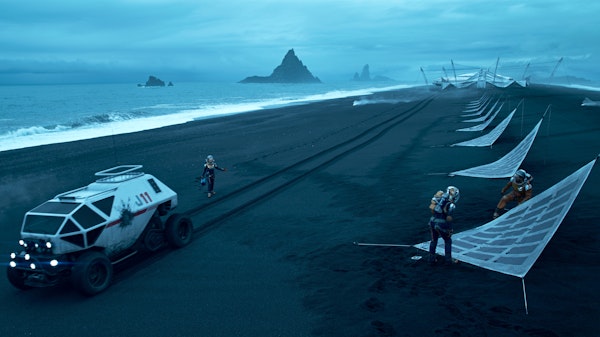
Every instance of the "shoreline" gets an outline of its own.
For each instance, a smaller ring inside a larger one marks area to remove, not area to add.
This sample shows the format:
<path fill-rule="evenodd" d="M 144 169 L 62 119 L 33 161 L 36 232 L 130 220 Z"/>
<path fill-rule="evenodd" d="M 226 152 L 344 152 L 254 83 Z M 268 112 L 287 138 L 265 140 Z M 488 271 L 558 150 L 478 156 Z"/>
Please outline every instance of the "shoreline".
<path fill-rule="evenodd" d="M 348 90 L 337 93 L 332 92 L 310 95 L 301 99 L 294 99 L 283 102 L 276 100 L 257 103 L 251 107 L 228 107 L 223 111 L 215 114 L 204 116 L 198 116 L 196 111 L 187 113 L 189 117 L 180 117 L 186 115 L 185 110 L 174 114 L 153 116 L 142 118 L 144 126 L 140 125 L 141 120 L 136 119 L 111 122 L 90 128 L 86 127 L 81 127 L 52 132 L 36 133 L 32 135 L 13 136 L 5 138 L 0 144 L 0 152 L 24 149 L 33 147 L 86 140 L 154 130 L 166 127 L 175 126 L 210 119 L 252 113 L 258 113 L 262 111 L 296 106 L 300 106 L 347 98 L 356 98 L 355 105 L 362 105 L 382 103 L 393 104 L 399 102 L 392 100 L 369 101 L 369 97 L 382 93 L 414 89 L 433 90 L 433 92 L 441 88 L 433 86 L 399 84 L 391 86 Z M 580 85 L 558 85 L 533 84 L 534 87 L 553 87 L 588 91 L 592 95 L 596 92 L 600 92 L 600 88 Z M 170 120 L 175 116 L 179 116 L 176 121 Z M 27 145 L 23 146 L 24 141 Z"/>
<path fill-rule="evenodd" d="M 173 113 L 140 117 L 130 119 L 128 115 L 123 116 L 109 117 L 111 121 L 98 124 L 89 124 L 73 127 L 68 124 L 59 124 L 53 125 L 54 130 L 48 130 L 44 125 L 37 125 L 10 131 L 0 137 L 0 152 L 24 148 L 106 137 L 117 135 L 158 129 L 164 127 L 179 125 L 196 121 L 234 115 L 259 112 L 260 111 L 316 103 L 329 100 L 363 96 L 368 96 L 378 92 L 417 87 L 417 85 L 398 84 L 379 87 L 333 89 L 328 87 L 328 91 L 320 93 L 304 93 L 302 97 L 289 98 L 273 97 L 256 100 L 251 97 L 249 102 L 243 101 L 235 103 L 213 103 L 216 105 L 199 106 L 195 108 L 181 109 Z M 103 119 L 107 118 L 106 114 L 110 115 L 110 111 L 101 115 Z"/>

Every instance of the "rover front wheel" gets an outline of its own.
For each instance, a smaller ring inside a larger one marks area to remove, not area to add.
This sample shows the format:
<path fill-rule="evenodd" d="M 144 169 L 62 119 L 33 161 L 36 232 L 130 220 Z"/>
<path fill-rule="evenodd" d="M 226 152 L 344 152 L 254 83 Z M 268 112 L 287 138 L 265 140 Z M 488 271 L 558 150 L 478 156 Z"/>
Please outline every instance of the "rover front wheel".
<path fill-rule="evenodd" d="M 27 274 L 23 271 L 9 266 L 8 268 L 7 266 L 7 277 L 10 283 L 15 287 L 21 290 L 27 290 L 32 288 L 32 287 L 25 284 L 25 279 L 27 278 Z"/>
<path fill-rule="evenodd" d="M 88 296 L 92 296 L 97 294 L 108 288 L 112 280 L 113 270 L 111 262 L 106 255 L 99 252 L 90 251 L 82 254 L 76 261 L 72 271 L 72 280 L 75 287 L 83 294 Z"/>

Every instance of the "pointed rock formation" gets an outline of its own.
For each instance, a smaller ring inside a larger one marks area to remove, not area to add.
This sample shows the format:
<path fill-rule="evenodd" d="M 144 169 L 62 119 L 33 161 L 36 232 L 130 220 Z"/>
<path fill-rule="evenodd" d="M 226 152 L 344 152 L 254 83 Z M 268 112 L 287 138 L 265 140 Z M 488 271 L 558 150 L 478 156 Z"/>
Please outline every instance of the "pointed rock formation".
<path fill-rule="evenodd" d="M 165 86 L 165 82 L 154 76 L 150 75 L 148 79 L 145 84 L 146 85 L 138 84 L 138 87 L 146 87 L 159 86 L 163 87 Z"/>
<path fill-rule="evenodd" d="M 373 78 L 371 78 L 370 72 L 368 63 L 364 65 L 362 71 L 360 75 L 356 72 L 352 80 L 355 81 L 366 81 L 364 82 L 373 81 L 393 81 L 392 79 L 384 76 L 380 76 L 378 75 Z"/>
<path fill-rule="evenodd" d="M 295 54 L 294 50 L 290 49 L 283 59 L 280 65 L 276 67 L 270 76 L 250 76 L 239 82 L 240 83 L 322 83 L 317 77 L 313 76 L 306 66 L 301 62 Z"/>
<path fill-rule="evenodd" d="M 369 66 L 368 64 L 367 64 L 363 66 L 362 72 L 360 75 L 357 73 L 355 73 L 354 78 L 355 81 L 370 81 L 371 79 L 370 75 Z"/>

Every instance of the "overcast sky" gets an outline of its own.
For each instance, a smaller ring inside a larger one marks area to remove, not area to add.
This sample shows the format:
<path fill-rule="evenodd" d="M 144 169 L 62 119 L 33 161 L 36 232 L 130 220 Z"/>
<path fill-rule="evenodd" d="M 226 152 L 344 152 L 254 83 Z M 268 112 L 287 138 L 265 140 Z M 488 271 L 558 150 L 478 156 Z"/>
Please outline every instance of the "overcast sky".
<path fill-rule="evenodd" d="M 494 68 L 499 57 L 498 72 L 521 79 L 529 62 L 528 75 L 549 77 L 559 58 L 564 57 L 554 76 L 577 76 L 600 82 L 600 1 L 560 0 L 496 1 L 452 0 L 370 0 L 366 1 L 296 0 L 99 0 L 0 0 L 0 84 L 19 83 L 94 82 L 144 82 L 150 73 L 166 81 L 238 81 L 250 75 L 268 76 L 291 48 L 313 74 L 326 83 L 349 79 L 366 64 L 370 65 L 371 75 L 380 75 L 411 82 L 422 80 L 421 66 L 430 80 L 443 75 L 442 66 L 451 74 L 451 59 L 459 72 L 472 71 L 471 67 Z"/>

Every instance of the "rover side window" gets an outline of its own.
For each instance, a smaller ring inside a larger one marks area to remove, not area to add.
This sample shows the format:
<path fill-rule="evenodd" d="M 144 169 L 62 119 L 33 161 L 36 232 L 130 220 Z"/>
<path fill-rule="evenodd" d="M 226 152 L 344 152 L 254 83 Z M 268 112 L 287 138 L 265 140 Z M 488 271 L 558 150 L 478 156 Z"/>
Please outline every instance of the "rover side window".
<path fill-rule="evenodd" d="M 84 205 L 73 214 L 73 218 L 83 227 L 87 229 L 99 224 L 106 220 L 98 214 L 92 210 L 86 205 Z"/>
<path fill-rule="evenodd" d="M 107 198 L 99 200 L 93 203 L 93 205 L 97 207 L 100 210 L 108 217 L 110 216 L 114 200 L 114 196 L 112 196 Z"/>
<path fill-rule="evenodd" d="M 91 230 L 88 232 L 87 233 L 87 245 L 89 246 L 94 245 L 96 241 L 102 232 L 104 231 L 105 227 L 98 227 L 98 228 Z"/>
<path fill-rule="evenodd" d="M 79 232 L 81 229 L 74 223 L 73 223 L 71 219 L 68 219 L 66 223 L 61 231 L 61 234 L 65 234 L 75 232 Z"/>
<path fill-rule="evenodd" d="M 151 178 L 152 179 L 148 179 L 148 181 L 151 186 L 155 192 L 156 193 L 160 193 L 161 191 L 160 187 L 157 184 L 155 180 Z"/>
<path fill-rule="evenodd" d="M 56 234 L 56 233 L 66 218 L 62 216 L 51 216 L 31 215 L 27 215 L 25 221 L 23 229 L 24 232 L 32 233 L 45 234 Z"/>
<path fill-rule="evenodd" d="M 60 238 L 65 241 L 66 241 L 81 247 L 84 247 L 84 238 L 82 234 L 74 234 L 76 235 L 64 236 Z"/>

